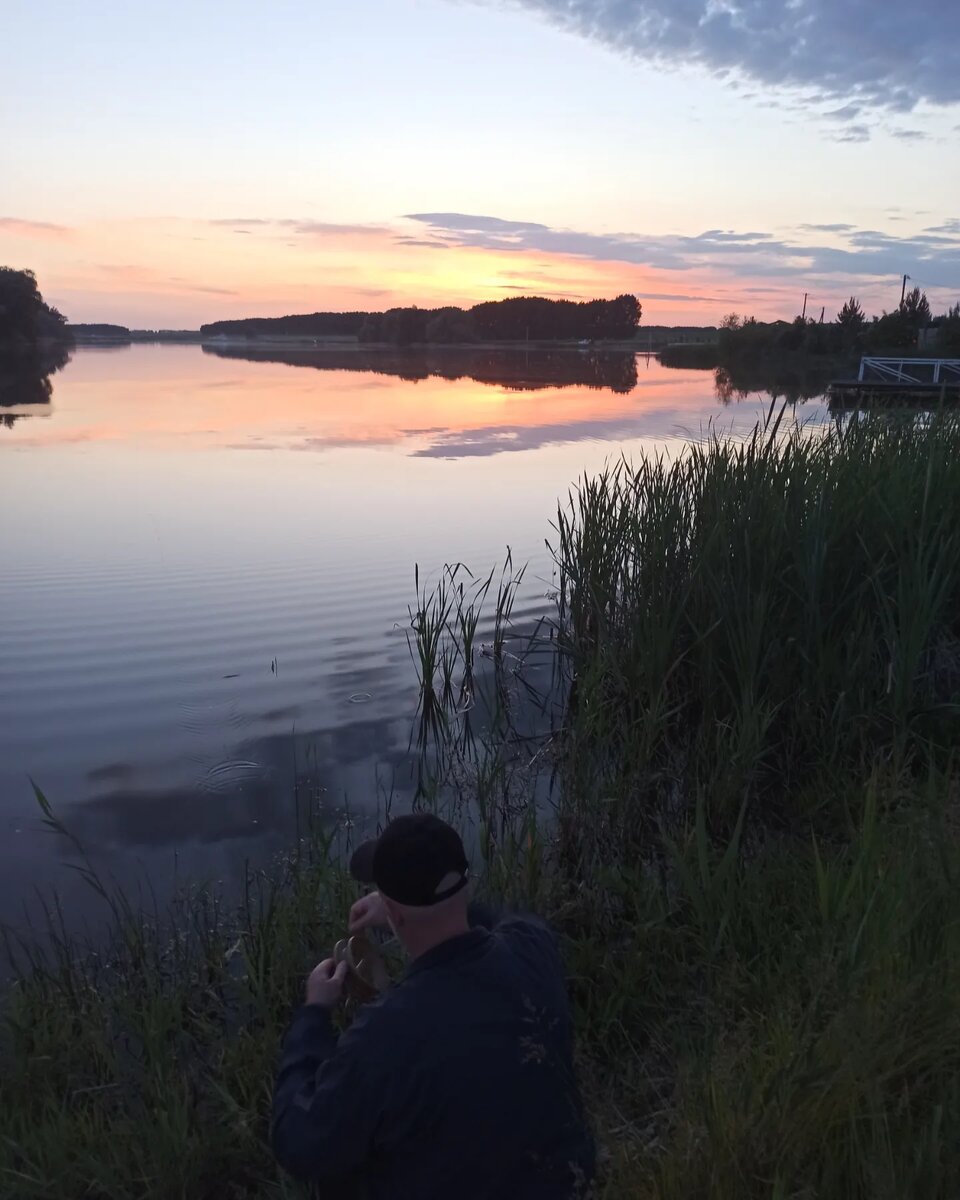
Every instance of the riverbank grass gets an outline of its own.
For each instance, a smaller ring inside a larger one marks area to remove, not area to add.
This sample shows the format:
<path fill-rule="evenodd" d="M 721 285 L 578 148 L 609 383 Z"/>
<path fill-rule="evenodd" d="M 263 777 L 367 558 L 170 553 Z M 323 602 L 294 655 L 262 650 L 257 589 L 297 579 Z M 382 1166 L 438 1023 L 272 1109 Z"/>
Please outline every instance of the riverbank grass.
<path fill-rule="evenodd" d="M 436 590 L 418 589 L 410 641 L 421 682 L 420 803 L 448 806 L 469 828 L 484 889 L 548 914 L 562 935 L 576 1017 L 581 1076 L 602 1149 L 598 1195 L 646 1200 L 955 1197 L 960 1187 L 960 812 L 954 754 L 960 672 L 960 422 L 946 415 L 925 421 L 873 420 L 783 436 L 774 416 L 746 442 L 704 442 L 673 463 L 652 458 L 582 482 L 558 513 L 551 536 L 560 578 L 555 611 L 533 631 L 514 626 L 512 565 L 498 585 L 447 571 Z M 310 1194 L 277 1172 L 264 1139 L 278 1041 L 307 971 L 340 934 L 354 889 L 342 870 L 341 834 L 315 823 L 281 863 L 248 877 L 239 909 L 201 888 L 152 917 L 89 877 L 111 916 L 112 937 L 94 950 L 68 937 L 53 906 L 42 938 L 6 939 L 18 975 L 4 1002 L 0 1081 L 0 1195 L 15 1197 L 290 1197 Z M 534 662 L 552 664 L 539 727 L 529 721 Z M 496 606 L 491 640 L 477 614 L 484 602 Z"/>

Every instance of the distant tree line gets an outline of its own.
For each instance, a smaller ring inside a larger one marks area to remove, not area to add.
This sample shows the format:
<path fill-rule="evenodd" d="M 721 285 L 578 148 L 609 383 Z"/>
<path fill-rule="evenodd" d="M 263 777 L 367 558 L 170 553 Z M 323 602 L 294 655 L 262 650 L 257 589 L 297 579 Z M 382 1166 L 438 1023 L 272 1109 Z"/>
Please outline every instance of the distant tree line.
<path fill-rule="evenodd" d="M 161 330 L 132 329 L 120 325 L 105 323 L 71 323 L 66 328 L 77 343 L 98 344 L 105 343 L 116 344 L 166 342 L 180 343 L 201 341 L 201 334 L 195 330 Z"/>
<path fill-rule="evenodd" d="M 587 341 L 631 339 L 635 334 L 641 317 L 641 305 L 635 296 L 624 294 L 610 300 L 572 301 L 533 297 L 519 297 L 482 303 L 467 309 L 451 306 L 434 309 L 401 306 L 381 313 L 316 313 L 308 315 L 213 322 L 200 327 L 204 339 L 220 337 L 266 338 L 273 337 L 319 338 L 355 335 L 361 342 L 406 346 L 420 344 L 466 344 L 488 341 Z"/>
<path fill-rule="evenodd" d="M 896 309 L 868 319 L 858 298 L 853 295 L 844 303 L 833 321 L 817 321 L 799 316 L 793 321 L 760 322 L 753 318 L 730 313 L 720 324 L 718 355 L 721 362 L 730 363 L 790 352 L 819 356 L 859 353 L 893 353 L 915 351 L 919 346 L 922 332 L 933 330 L 932 335 L 925 339 L 923 348 L 945 355 L 960 354 L 960 303 L 938 317 L 933 317 L 927 295 L 919 288 L 913 288 Z"/>
<path fill-rule="evenodd" d="M 364 312 L 318 312 L 311 314 L 291 315 L 275 318 L 253 318 L 219 321 L 201 325 L 200 332 L 205 337 L 244 337 L 251 338 L 276 336 L 310 338 L 341 336 L 357 337 L 368 314 Z"/>

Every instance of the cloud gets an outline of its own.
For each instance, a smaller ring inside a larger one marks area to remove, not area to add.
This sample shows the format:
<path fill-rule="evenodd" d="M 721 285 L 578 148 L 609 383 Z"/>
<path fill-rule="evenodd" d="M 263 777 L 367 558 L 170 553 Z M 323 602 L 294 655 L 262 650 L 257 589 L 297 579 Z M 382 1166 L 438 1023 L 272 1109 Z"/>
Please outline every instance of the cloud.
<path fill-rule="evenodd" d="M 71 236 L 74 230 L 70 227 L 48 222 L 36 221 L 12 217 L 0 217 L 0 234 L 7 233 L 13 236 L 42 239 L 59 239 Z"/>
<path fill-rule="evenodd" d="M 301 218 L 219 218 L 210 220 L 206 223 L 218 227 L 232 228 L 236 233 L 249 233 L 256 228 L 268 231 L 282 231 L 287 235 L 292 231 L 297 234 L 313 237 L 365 235 L 379 235 L 391 232 L 383 226 L 358 223 L 345 223 L 327 222 Z"/>
<path fill-rule="evenodd" d="M 924 141 L 929 139 L 929 134 L 922 130 L 910 129 L 898 129 L 891 131 L 891 135 L 895 138 L 905 141 Z"/>
<path fill-rule="evenodd" d="M 95 268 L 98 273 L 129 287 L 151 291 L 181 293 L 195 293 L 234 297 L 240 294 L 234 290 L 196 283 L 181 276 L 166 276 L 155 271 L 150 267 L 137 264 L 118 264 L 100 263 Z"/>
<path fill-rule="evenodd" d="M 596 40 L 622 54 L 654 64 L 698 66 L 722 78 L 743 80 L 768 88 L 790 88 L 851 109 L 866 107 L 909 112 L 922 100 L 937 104 L 960 103 L 960 73 L 956 68 L 956 47 L 960 39 L 960 6 L 951 0 L 917 0 L 908 6 L 897 0 L 607 0 L 513 0 L 518 6 L 539 14 L 563 29 Z"/>
<path fill-rule="evenodd" d="M 833 140 L 842 143 L 860 143 L 869 141 L 871 132 L 870 127 L 864 124 L 852 124 L 839 131 L 834 135 Z"/>
<path fill-rule="evenodd" d="M 823 114 L 826 118 L 841 121 L 846 121 L 853 120 L 862 112 L 862 106 L 855 104 L 847 104 L 843 106 L 827 112 Z"/>
<path fill-rule="evenodd" d="M 394 244 L 441 250 L 446 250 L 450 248 L 448 242 L 421 239 L 409 237 L 394 237 Z"/>
<path fill-rule="evenodd" d="M 382 226 L 363 224 L 347 224 L 305 220 L 303 221 L 285 220 L 277 223 L 291 228 L 297 233 L 310 236 L 340 236 L 363 235 L 377 235 L 391 232 Z"/>
<path fill-rule="evenodd" d="M 718 297 L 714 296 L 684 293 L 644 292 L 637 291 L 633 293 L 640 300 L 661 300 L 673 302 L 707 303 L 726 304 L 731 302 L 731 297 Z"/>
<path fill-rule="evenodd" d="M 580 300 L 584 298 L 580 295 L 572 292 L 535 289 L 536 296 L 544 298 L 553 298 L 573 300 Z M 489 285 L 499 290 L 507 290 L 521 292 L 527 295 L 531 295 L 531 289 L 526 286 L 518 284 L 500 284 L 496 285 Z"/>
<path fill-rule="evenodd" d="M 960 220 L 954 219 L 916 235 L 900 236 L 875 230 L 861 230 L 842 222 L 824 226 L 800 226 L 793 235 L 778 239 L 766 233 L 709 230 L 693 236 L 632 233 L 598 234 L 550 227 L 539 223 L 457 213 L 422 213 L 409 217 L 426 226 L 432 236 L 446 236 L 454 246 L 518 252 L 533 252 L 680 271 L 714 269 L 732 276 L 806 277 L 821 276 L 870 277 L 896 276 L 905 271 L 921 278 L 932 273 L 947 287 L 960 287 Z M 829 232 L 834 244 L 825 245 L 814 235 Z"/>

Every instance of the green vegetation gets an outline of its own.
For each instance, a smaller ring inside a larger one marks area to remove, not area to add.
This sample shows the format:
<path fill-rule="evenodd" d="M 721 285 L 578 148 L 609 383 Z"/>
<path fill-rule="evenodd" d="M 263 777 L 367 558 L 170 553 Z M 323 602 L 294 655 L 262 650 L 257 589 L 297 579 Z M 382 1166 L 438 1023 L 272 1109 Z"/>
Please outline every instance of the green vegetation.
<path fill-rule="evenodd" d="M 532 297 L 518 297 L 478 304 L 467 310 L 455 307 L 427 309 L 414 306 L 391 309 L 382 313 L 320 313 L 298 316 L 222 321 L 200 326 L 204 339 L 239 337 L 248 338 L 308 338 L 358 337 L 360 341 L 404 346 L 428 344 L 466 344 L 483 341 L 621 340 L 634 337 L 642 310 L 634 296 L 622 295 L 614 299 L 579 302 Z"/>
<path fill-rule="evenodd" d="M 645 1200 L 949 1199 L 960 1192 L 960 825 L 954 757 L 960 688 L 960 418 L 947 414 L 916 422 L 873 419 L 784 436 L 773 418 L 748 441 L 696 444 L 674 463 L 654 458 L 583 480 L 557 515 L 553 537 L 560 582 L 555 606 L 534 629 L 513 618 L 520 573 L 474 579 L 461 566 L 446 569 L 433 589 L 419 586 L 408 637 L 420 683 L 420 802 L 454 811 L 468 829 L 487 893 L 548 912 L 564 936 L 579 1029 L 582 1076 L 604 1150 L 600 1195 Z M 306 814 L 303 840 L 273 870 L 251 876 L 236 914 L 203 889 L 182 897 L 167 923 L 103 889 L 115 936 L 95 957 L 68 938 L 53 906 L 45 942 L 9 943 L 19 975 L 7 998 L 0 1070 L 0 1193 L 12 1197 L 275 1197 L 303 1195 L 274 1169 L 263 1136 L 278 1037 L 308 968 L 340 928 L 353 890 L 338 866 L 340 843 Z"/>

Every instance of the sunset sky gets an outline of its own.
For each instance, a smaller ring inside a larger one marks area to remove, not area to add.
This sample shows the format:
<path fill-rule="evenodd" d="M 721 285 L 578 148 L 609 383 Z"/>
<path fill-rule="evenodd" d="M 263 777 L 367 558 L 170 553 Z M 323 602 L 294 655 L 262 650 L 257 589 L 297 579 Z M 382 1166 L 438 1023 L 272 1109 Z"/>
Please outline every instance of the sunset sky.
<path fill-rule="evenodd" d="M 3 19 L 4 68 L 0 82 L 0 263 L 35 270 L 44 295 L 75 321 L 112 321 L 138 327 L 191 327 L 216 318 L 334 309 L 383 309 L 396 304 L 462 304 L 524 293 L 585 298 L 634 291 L 643 302 L 645 323 L 714 323 L 729 310 L 791 318 L 810 292 L 808 313 L 831 312 L 853 291 L 871 313 L 896 306 L 903 271 L 928 291 L 935 312 L 960 297 L 960 5 L 951 0 L 622 0 L 402 0 L 167 3 L 50 2 L 7 7 Z"/>

